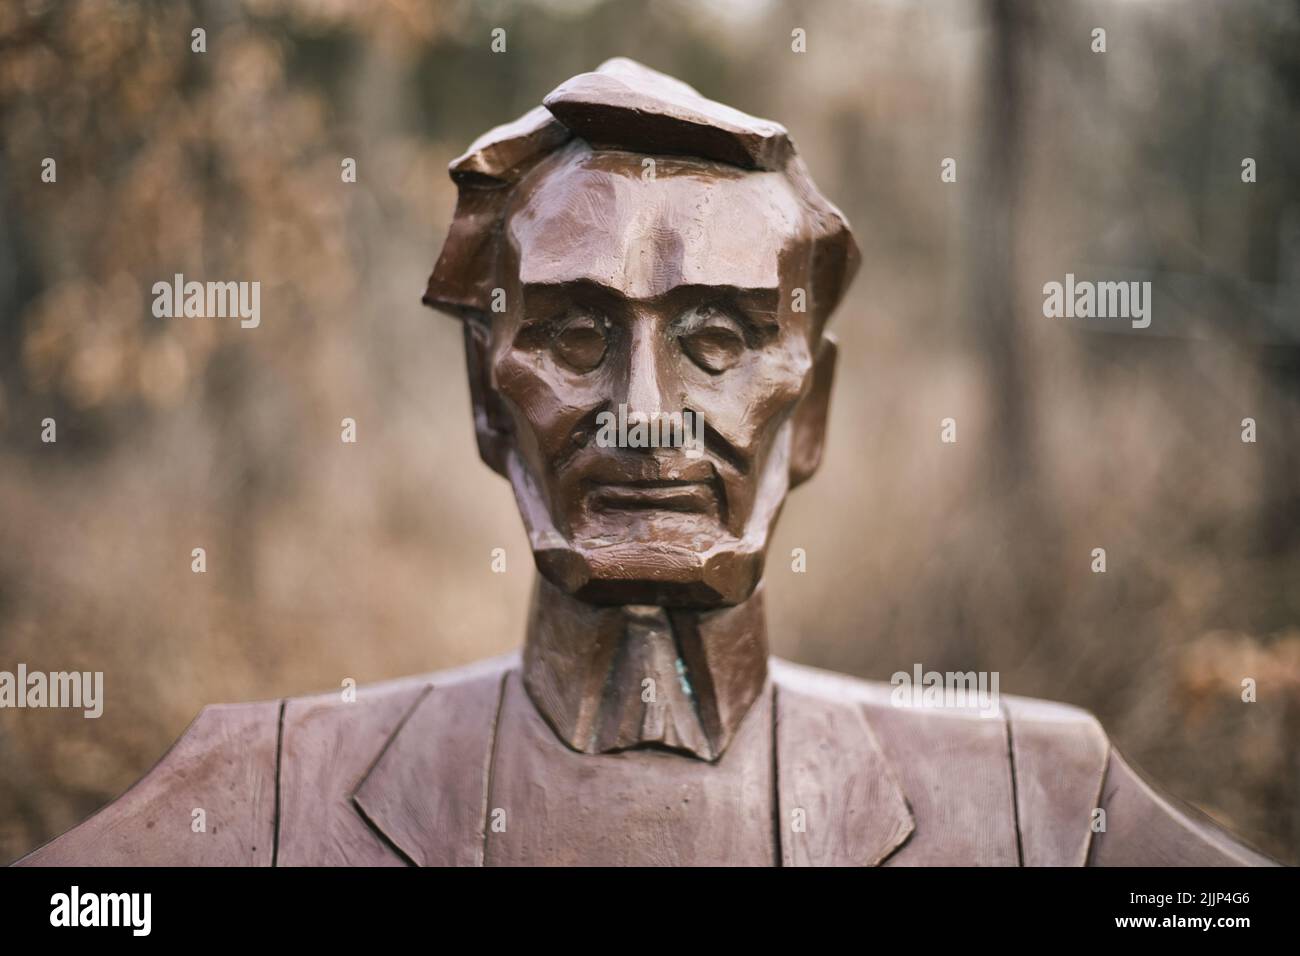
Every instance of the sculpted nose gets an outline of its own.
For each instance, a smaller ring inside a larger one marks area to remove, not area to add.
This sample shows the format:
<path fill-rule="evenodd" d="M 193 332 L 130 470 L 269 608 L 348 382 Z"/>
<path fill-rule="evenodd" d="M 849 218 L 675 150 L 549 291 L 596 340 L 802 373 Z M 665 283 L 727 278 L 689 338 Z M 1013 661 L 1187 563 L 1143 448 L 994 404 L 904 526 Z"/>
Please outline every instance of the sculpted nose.
<path fill-rule="evenodd" d="M 635 416 L 644 416 L 648 419 L 658 415 L 663 409 L 663 378 L 654 325 L 649 321 L 639 321 L 634 323 L 629 361 L 626 402 L 629 421 Z"/>

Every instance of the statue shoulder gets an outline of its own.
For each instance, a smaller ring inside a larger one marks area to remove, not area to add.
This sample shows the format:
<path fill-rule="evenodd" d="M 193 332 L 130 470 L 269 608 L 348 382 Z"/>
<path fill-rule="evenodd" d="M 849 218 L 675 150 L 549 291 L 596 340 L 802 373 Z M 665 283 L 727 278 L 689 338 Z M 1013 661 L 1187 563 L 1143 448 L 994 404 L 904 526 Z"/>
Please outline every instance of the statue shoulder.
<path fill-rule="evenodd" d="M 276 789 L 276 763 L 280 702 L 276 700 L 252 703 L 206 706 L 155 766 L 129 790 L 82 823 L 18 861 L 23 866 L 118 866 L 269 865 L 273 855 Z"/>
<path fill-rule="evenodd" d="M 855 703 L 865 708 L 869 718 L 934 724 L 937 732 L 953 736 L 987 737 L 989 727 L 1001 727 L 1007 723 L 1022 725 L 1033 740 L 1057 737 L 1090 742 L 1094 748 L 1107 746 L 1106 736 L 1096 718 L 1086 710 L 1069 704 L 997 693 L 996 687 L 992 687 L 987 707 L 977 702 L 962 706 L 928 705 L 911 687 L 901 688 L 889 682 L 869 680 L 773 658 L 771 662 L 772 679 L 778 690 Z M 978 676 L 974 674 L 968 695 L 973 701 L 979 695 Z"/>
<path fill-rule="evenodd" d="M 1048 766 L 1034 758 L 1045 748 L 1035 745 L 1039 738 L 1090 737 L 1096 723 L 1071 707 L 1052 713 L 1056 720 L 1041 733 L 1028 733 L 1017 749 L 1006 697 L 989 695 L 982 705 L 956 706 L 956 700 L 913 695 L 907 686 L 855 678 L 775 660 L 772 667 L 778 714 L 778 737 L 781 721 L 802 722 L 796 714 L 834 713 L 835 735 L 825 746 L 839 751 L 862 747 L 855 738 L 866 737 L 865 749 L 881 754 L 884 769 L 877 775 L 899 791 L 912 819 L 912 833 L 887 861 L 887 865 L 1016 866 L 1023 860 L 1080 866 L 1086 858 L 1088 838 L 1086 807 L 1092 807 L 1104 767 L 1104 737 L 1100 758 L 1078 779 L 1079 769 L 1071 765 Z M 1019 769 L 1012 760 L 1018 749 L 1025 752 Z M 828 719 L 817 716 L 819 725 L 830 726 Z"/>
<path fill-rule="evenodd" d="M 1096 718 L 1087 710 L 1063 703 L 1002 694 L 994 707 L 913 706 L 891 683 L 864 680 L 774 659 L 771 670 L 779 705 L 784 698 L 786 708 L 856 707 L 896 775 L 916 821 L 916 831 L 891 862 L 967 865 L 1269 865 L 1273 863 L 1195 809 L 1161 793 L 1123 759 Z"/>
<path fill-rule="evenodd" d="M 1017 697 L 1005 697 L 1017 781 L 1027 865 L 1034 863 L 1028 850 L 1034 842 L 1025 829 L 1035 824 L 1060 827 L 1060 834 L 1076 823 L 1079 812 L 1087 812 L 1089 834 L 1087 866 L 1250 866 L 1277 865 L 1196 808 L 1160 791 L 1127 762 L 1091 713 L 1070 705 Z M 1077 786 L 1095 795 L 1087 807 L 1069 789 Z M 1059 809 L 1071 807 L 1071 818 L 1060 819 Z"/>
<path fill-rule="evenodd" d="M 961 699 L 930 698 L 914 693 L 909 685 L 859 679 L 783 662 L 774 662 L 773 675 L 778 701 L 794 696 L 797 703 L 811 698 L 860 709 L 875 746 L 885 755 L 915 819 L 916 831 L 891 862 L 912 865 L 1084 865 L 1089 851 L 1092 813 L 1097 808 L 1110 745 L 1096 718 L 1084 710 L 1064 704 L 991 693 L 978 695 L 978 675 L 974 675 L 976 695 L 960 707 Z"/>
<path fill-rule="evenodd" d="M 1277 866 L 1277 861 L 1254 849 L 1197 809 L 1163 793 L 1132 767 L 1116 749 L 1112 748 L 1100 805 L 1105 813 L 1105 829 L 1095 834 L 1089 865 L 1106 866 Z"/>
<path fill-rule="evenodd" d="M 120 797 L 77 826 L 18 861 L 16 865 L 195 866 L 400 862 L 365 824 L 353 805 L 353 792 L 407 718 L 437 692 L 441 715 L 481 700 L 493 713 L 503 675 L 519 661 L 517 655 L 506 655 L 459 668 L 283 700 L 206 706 L 152 769 Z M 446 721 L 445 734 L 455 734 L 454 722 Z"/>

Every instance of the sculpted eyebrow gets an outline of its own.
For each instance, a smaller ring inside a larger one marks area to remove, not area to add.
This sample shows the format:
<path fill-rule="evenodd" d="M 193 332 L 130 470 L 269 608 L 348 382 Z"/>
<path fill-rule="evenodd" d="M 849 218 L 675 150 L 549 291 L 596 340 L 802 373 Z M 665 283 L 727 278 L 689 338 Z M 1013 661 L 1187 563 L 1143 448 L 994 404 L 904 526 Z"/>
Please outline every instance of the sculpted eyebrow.
<path fill-rule="evenodd" d="M 547 310 L 571 304 L 579 304 L 613 313 L 620 312 L 628 300 L 620 290 L 592 280 L 582 279 L 569 282 L 525 283 L 522 288 L 523 301 L 526 308 Z"/>
<path fill-rule="evenodd" d="M 737 289 L 735 298 L 738 305 L 753 317 L 767 323 L 776 324 L 780 301 L 780 293 L 778 289 L 765 288 L 761 289 Z"/>
<path fill-rule="evenodd" d="M 560 280 L 549 282 L 523 283 L 523 292 L 525 297 L 534 296 L 538 298 L 587 294 L 595 294 L 617 299 L 626 299 L 625 294 L 619 289 L 589 278 L 576 278 L 571 280 Z"/>
<path fill-rule="evenodd" d="M 676 286 L 658 297 L 656 301 L 675 296 L 690 295 L 742 301 L 749 305 L 775 312 L 779 303 L 780 289 L 772 287 L 740 287 L 729 285 L 713 285 L 692 284 Z M 588 277 L 574 279 L 523 283 L 523 294 L 540 296 L 583 292 L 593 292 L 626 301 L 627 295 L 623 290 Z"/>
<path fill-rule="evenodd" d="M 774 321 L 779 308 L 780 289 L 767 287 L 754 288 L 725 285 L 692 285 L 679 287 L 666 294 L 670 296 L 689 296 L 694 300 L 734 305 L 758 317 Z"/>

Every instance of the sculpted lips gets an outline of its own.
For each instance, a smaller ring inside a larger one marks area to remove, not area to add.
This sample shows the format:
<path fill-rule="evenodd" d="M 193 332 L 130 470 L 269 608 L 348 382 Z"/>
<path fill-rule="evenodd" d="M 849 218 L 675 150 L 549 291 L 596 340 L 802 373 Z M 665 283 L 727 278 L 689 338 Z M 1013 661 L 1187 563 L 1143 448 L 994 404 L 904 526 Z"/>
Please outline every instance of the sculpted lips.
<path fill-rule="evenodd" d="M 711 484 L 699 481 L 639 481 L 623 483 L 588 483 L 587 494 L 592 507 L 600 511 L 623 510 L 665 510 L 706 513 L 716 511 L 717 499 Z"/>
<path fill-rule="evenodd" d="M 586 457 L 579 466 L 577 476 L 588 507 L 593 511 L 658 510 L 720 515 L 723 507 L 717 472 L 707 459 L 688 459 L 678 455 L 667 456 L 615 454 Z"/>

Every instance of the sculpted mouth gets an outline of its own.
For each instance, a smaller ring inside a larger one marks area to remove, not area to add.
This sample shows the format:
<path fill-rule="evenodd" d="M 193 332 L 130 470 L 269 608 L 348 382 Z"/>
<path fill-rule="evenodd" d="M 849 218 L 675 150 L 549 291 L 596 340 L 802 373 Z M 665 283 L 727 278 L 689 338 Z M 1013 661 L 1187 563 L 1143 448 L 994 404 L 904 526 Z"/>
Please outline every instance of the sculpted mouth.
<path fill-rule="evenodd" d="M 718 513 L 718 498 L 710 482 L 700 481 L 648 480 L 625 482 L 588 482 L 586 491 L 589 503 L 595 511 L 637 510 L 661 510 L 696 513 Z"/>

